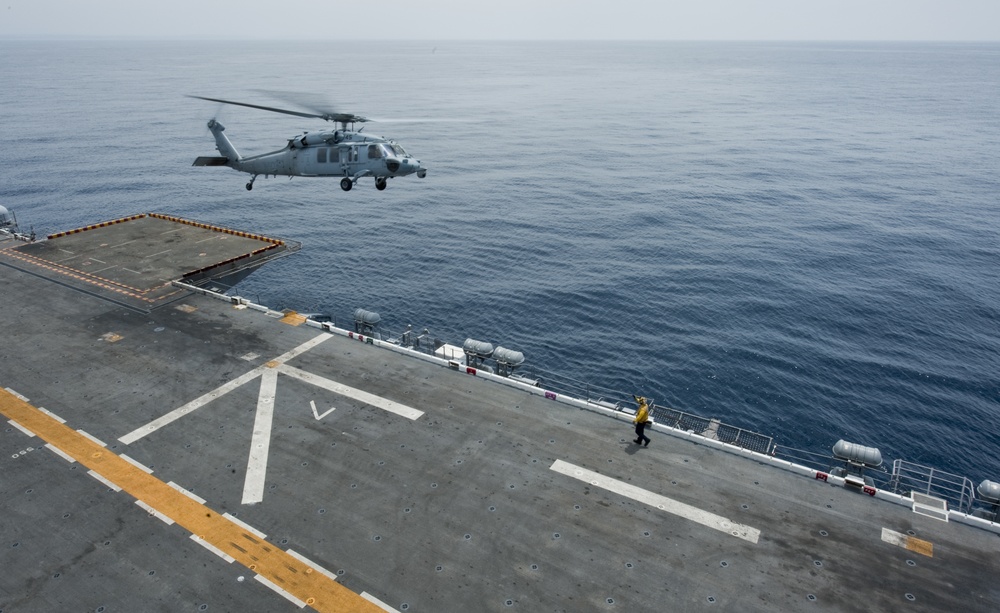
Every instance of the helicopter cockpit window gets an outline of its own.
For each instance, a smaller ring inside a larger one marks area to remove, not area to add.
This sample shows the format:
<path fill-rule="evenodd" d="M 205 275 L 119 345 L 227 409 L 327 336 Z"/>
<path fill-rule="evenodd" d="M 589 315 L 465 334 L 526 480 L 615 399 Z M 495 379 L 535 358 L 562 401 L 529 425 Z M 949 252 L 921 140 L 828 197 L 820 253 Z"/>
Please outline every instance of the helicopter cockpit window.
<path fill-rule="evenodd" d="M 373 159 L 382 158 L 382 153 L 381 148 L 377 145 L 373 144 L 368 146 L 368 158 Z"/>
<path fill-rule="evenodd" d="M 405 151 L 404 151 L 402 147 L 396 144 L 391 144 L 390 146 L 395 154 L 399 156 L 405 156 L 407 155 Z"/>
<path fill-rule="evenodd" d="M 317 163 L 327 163 L 327 148 L 317 148 Z"/>

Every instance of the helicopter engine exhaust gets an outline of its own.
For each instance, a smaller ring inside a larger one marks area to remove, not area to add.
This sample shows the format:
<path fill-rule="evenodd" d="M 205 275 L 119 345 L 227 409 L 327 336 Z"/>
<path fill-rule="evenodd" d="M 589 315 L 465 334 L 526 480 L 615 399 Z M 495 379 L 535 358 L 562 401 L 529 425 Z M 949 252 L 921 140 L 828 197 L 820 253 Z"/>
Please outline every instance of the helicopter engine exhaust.
<path fill-rule="evenodd" d="M 307 132 L 292 139 L 290 143 L 293 148 L 303 148 L 307 146 L 331 143 L 337 144 L 341 139 L 341 135 L 340 131 L 332 132 Z"/>

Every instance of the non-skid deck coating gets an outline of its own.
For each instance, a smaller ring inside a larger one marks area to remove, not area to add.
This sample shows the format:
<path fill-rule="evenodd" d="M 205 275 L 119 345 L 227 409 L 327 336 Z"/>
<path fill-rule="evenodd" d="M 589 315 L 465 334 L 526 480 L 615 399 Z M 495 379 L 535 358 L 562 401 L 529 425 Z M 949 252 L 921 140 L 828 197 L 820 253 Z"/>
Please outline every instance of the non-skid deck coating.
<path fill-rule="evenodd" d="M 307 570 L 344 602 L 333 609 L 349 611 L 376 600 L 396 611 L 994 611 L 1000 608 L 1000 539 L 995 534 L 930 518 L 896 505 L 655 432 L 649 448 L 635 447 L 627 424 L 415 359 L 202 296 L 191 296 L 143 314 L 9 267 L 0 266 L 3 294 L 0 384 L 28 400 L 4 392 L 0 406 L 0 611 L 277 611 L 320 608 L 330 601 L 317 587 L 293 585 Z"/>
<path fill-rule="evenodd" d="M 147 310 L 184 294 L 170 283 L 193 275 L 210 276 L 213 271 L 223 272 L 253 264 L 259 265 L 268 258 L 277 256 L 289 249 L 285 241 L 157 214 L 151 212 L 52 235 L 48 240 L 0 249 L 0 262 L 138 308 Z"/>

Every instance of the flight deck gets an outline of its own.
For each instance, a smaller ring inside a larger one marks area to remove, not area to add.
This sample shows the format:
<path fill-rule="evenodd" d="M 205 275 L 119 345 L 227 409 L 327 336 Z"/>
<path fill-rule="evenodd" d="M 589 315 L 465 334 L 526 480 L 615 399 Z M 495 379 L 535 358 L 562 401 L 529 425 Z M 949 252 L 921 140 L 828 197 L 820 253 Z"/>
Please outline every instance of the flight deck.
<path fill-rule="evenodd" d="M 97 238 L 84 250 L 69 235 L 0 254 L 3 334 L 0 351 L 0 611 L 392 611 L 401 612 L 538 611 L 996 611 L 1000 606 L 1000 538 L 996 531 L 930 517 L 860 489 L 780 469 L 763 456 L 658 427 L 647 449 L 634 444 L 629 414 L 591 409 L 442 360 L 408 354 L 362 335 L 177 282 L 200 267 L 112 255 L 136 220 L 160 228 L 159 219 L 147 217 L 78 233 Z M 197 250 L 183 256 L 215 265 L 265 247 L 266 240 L 209 230 Z M 165 237 L 199 229 L 184 222 Z M 224 251 L 240 240 L 249 242 L 236 252 Z M 120 287 L 138 290 L 123 299 Z"/>

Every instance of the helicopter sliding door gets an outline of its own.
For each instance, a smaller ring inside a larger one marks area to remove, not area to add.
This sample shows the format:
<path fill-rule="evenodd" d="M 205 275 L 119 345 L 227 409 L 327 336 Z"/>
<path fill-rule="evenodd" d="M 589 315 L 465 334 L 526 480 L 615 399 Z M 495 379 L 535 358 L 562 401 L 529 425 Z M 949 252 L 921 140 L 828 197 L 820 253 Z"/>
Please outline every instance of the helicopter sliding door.
<path fill-rule="evenodd" d="M 351 176 L 358 171 L 359 163 L 359 152 L 357 146 L 343 146 L 339 148 L 339 156 L 341 173 L 345 176 Z"/>
<path fill-rule="evenodd" d="M 314 166 L 315 174 L 319 176 L 338 176 L 342 174 L 339 167 L 339 155 L 337 147 L 317 147 L 314 159 Z"/>

